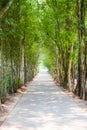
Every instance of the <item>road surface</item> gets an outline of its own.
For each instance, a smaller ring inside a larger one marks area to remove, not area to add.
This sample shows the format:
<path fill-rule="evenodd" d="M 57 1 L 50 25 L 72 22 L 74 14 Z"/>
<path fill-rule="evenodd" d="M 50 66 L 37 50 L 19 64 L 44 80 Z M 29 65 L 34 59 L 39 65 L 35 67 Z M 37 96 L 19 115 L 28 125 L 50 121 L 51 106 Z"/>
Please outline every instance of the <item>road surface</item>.
<path fill-rule="evenodd" d="M 52 78 L 48 73 L 47 71 L 43 71 L 39 73 L 31 83 L 29 83 L 27 93 L 23 95 L 21 99 L 5 121 L 0 128 L 0 130 L 87 130 L 87 112 L 83 111 L 74 101 L 72 97 L 70 97 L 57 86 L 55 84 Z"/>

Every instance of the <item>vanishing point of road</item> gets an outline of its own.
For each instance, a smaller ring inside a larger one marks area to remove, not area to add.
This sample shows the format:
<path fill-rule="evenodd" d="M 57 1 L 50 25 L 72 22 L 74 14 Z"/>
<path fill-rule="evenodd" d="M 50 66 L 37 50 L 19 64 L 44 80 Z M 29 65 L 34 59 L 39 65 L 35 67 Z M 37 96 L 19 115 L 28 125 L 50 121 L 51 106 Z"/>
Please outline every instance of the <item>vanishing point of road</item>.
<path fill-rule="evenodd" d="M 0 128 L 0 130 L 87 130 L 87 112 L 81 109 L 78 105 L 74 100 L 73 98 L 69 96 L 64 92 L 59 88 L 61 87 L 56 86 L 52 78 L 48 72 L 46 71 L 42 71 L 37 75 L 33 81 L 29 83 L 28 88 L 26 94 L 23 95 L 21 99 L 17 104 L 10 114 L 4 122 Z"/>

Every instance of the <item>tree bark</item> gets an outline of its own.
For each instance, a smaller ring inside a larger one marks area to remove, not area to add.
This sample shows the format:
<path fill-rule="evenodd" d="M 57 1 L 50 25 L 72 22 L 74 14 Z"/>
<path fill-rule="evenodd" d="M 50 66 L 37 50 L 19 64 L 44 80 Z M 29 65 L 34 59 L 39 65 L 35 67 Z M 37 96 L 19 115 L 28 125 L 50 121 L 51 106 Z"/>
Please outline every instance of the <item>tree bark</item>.
<path fill-rule="evenodd" d="M 5 15 L 12 4 L 13 2 L 13 0 L 10 0 L 5 7 L 1 10 L 0 14 L 0 18 L 1 20 L 4 15 Z"/>
<path fill-rule="evenodd" d="M 72 57 L 71 59 L 73 50 L 73 44 L 70 48 L 69 60 L 68 67 L 68 75 L 67 73 L 68 79 L 67 86 L 69 90 L 69 91 L 73 91 L 72 90 L 71 77 L 71 73 L 72 63 Z"/>
<path fill-rule="evenodd" d="M 77 0 L 77 11 L 78 25 L 78 42 L 79 46 L 78 59 L 78 94 L 82 99 L 83 97 L 83 95 L 84 91 L 83 93 L 84 89 L 84 71 L 83 56 L 83 47 L 82 49 L 83 45 L 83 40 L 82 42 L 84 34 L 83 30 L 84 22 L 84 0 Z"/>

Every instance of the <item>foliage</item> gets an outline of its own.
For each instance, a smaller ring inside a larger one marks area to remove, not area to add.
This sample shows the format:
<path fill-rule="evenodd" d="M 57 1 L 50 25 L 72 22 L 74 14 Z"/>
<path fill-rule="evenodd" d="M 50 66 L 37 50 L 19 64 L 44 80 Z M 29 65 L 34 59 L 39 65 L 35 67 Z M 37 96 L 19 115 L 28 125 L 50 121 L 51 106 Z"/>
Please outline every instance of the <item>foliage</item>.
<path fill-rule="evenodd" d="M 16 91 L 21 83 L 25 83 L 26 81 L 30 81 L 35 75 L 38 69 L 39 58 L 41 54 L 43 58 L 44 65 L 48 68 L 52 75 L 56 75 L 55 79 L 67 89 L 77 94 L 82 98 L 85 97 L 85 90 L 83 86 L 86 86 L 87 74 L 87 19 L 87 15 L 86 0 L 79 0 L 75 1 L 65 0 L 41 0 L 43 1 L 35 0 L 14 0 L 6 12 L 2 16 L 0 19 L 0 78 L 0 93 L 1 101 L 8 93 L 12 93 Z M 0 15 L 2 12 L 4 7 L 8 5 L 9 0 L 0 0 Z M 77 78 L 78 82 L 77 87 L 74 87 L 74 82 Z"/>

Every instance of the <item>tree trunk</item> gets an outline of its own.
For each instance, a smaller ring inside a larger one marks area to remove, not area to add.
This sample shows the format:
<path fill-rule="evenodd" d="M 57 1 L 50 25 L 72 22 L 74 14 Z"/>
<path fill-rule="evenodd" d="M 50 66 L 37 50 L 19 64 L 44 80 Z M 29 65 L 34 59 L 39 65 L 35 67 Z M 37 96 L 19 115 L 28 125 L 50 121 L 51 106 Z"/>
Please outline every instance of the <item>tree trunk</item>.
<path fill-rule="evenodd" d="M 84 24 L 84 8 L 83 10 L 84 6 L 84 0 L 77 0 L 77 11 L 78 25 L 78 42 L 79 46 L 78 61 L 78 94 L 82 99 L 83 95 L 83 92 L 84 88 L 83 90 L 84 84 L 84 73 L 82 72 L 84 72 L 83 57 L 83 47 L 82 49 L 83 43 L 82 44 L 83 34 L 83 28 L 82 28 Z"/>
<path fill-rule="evenodd" d="M 71 90 L 72 92 L 71 80 L 71 65 L 72 61 L 70 59 L 68 69 L 68 81 L 67 86 L 70 92 Z"/>
<path fill-rule="evenodd" d="M 0 15 L 0 19 L 3 19 L 1 18 L 5 15 L 12 4 L 13 2 L 13 0 L 10 0 L 6 6 L 1 10 Z"/>

